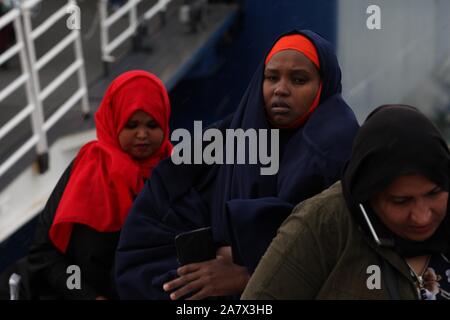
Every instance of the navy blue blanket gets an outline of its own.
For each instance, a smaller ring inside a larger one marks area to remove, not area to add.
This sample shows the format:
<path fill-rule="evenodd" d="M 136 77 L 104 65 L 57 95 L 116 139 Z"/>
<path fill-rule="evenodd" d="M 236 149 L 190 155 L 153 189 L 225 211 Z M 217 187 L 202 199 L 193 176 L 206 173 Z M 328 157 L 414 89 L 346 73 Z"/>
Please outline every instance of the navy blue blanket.
<path fill-rule="evenodd" d="M 309 37 L 317 49 L 321 66 L 320 71 L 323 87 L 319 106 L 303 126 L 293 131 L 280 131 L 280 165 L 277 175 L 265 176 L 260 174 L 261 164 L 209 165 L 174 165 L 170 159 L 163 160 L 153 172 L 152 177 L 138 196 L 123 228 L 116 257 L 116 278 L 119 295 L 124 299 L 168 299 L 168 294 L 163 291 L 162 284 L 176 277 L 177 261 L 173 238 L 179 233 L 211 225 L 216 246 L 232 245 L 234 263 L 246 266 L 251 273 L 274 236 L 279 226 L 296 204 L 322 191 L 340 178 L 342 168 L 350 153 L 352 142 L 359 125 L 352 111 L 341 97 L 341 73 L 336 57 L 330 44 L 318 35 L 309 31 L 292 31 Z M 242 128 L 271 129 L 265 115 L 262 88 L 264 64 L 260 64 L 236 112 L 230 117 L 214 125 L 219 130 Z"/>

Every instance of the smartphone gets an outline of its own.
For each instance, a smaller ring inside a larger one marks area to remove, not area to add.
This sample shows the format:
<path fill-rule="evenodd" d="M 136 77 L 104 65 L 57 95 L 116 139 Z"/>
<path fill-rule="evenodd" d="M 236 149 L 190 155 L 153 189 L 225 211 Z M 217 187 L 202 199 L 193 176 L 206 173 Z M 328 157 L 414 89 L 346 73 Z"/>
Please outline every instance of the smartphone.
<path fill-rule="evenodd" d="M 179 234 L 175 238 L 175 243 L 178 261 L 180 265 L 184 265 L 192 263 L 201 262 L 217 258 L 216 257 L 216 249 L 213 240 L 211 227 L 206 227 Z"/>

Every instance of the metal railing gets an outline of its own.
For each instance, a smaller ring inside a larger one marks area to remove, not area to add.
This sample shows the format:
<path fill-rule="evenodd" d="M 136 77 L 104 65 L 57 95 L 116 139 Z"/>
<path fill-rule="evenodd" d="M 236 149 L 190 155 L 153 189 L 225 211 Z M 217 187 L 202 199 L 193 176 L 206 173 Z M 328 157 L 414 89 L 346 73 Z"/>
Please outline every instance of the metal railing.
<path fill-rule="evenodd" d="M 68 79 L 68 78 L 77 72 L 79 88 L 64 104 L 59 107 L 55 113 L 47 120 L 43 124 L 43 129 L 45 133 L 66 113 L 78 102 L 81 101 L 82 111 L 85 115 L 89 113 L 89 106 L 87 86 L 81 40 L 80 31 L 76 29 L 71 30 L 69 34 L 49 51 L 37 59 L 34 41 L 70 12 L 72 7 L 76 5 L 76 0 L 68 0 L 67 4 L 54 13 L 43 23 L 34 29 L 32 28 L 31 19 L 31 7 L 43 0 L 30 0 L 23 5 L 23 12 L 25 31 L 25 38 L 27 43 L 33 81 L 36 92 L 38 105 L 42 108 L 42 102 Z M 73 45 L 75 57 L 75 61 L 61 73 L 50 83 L 45 88 L 41 90 L 39 78 L 39 71 L 65 49 L 70 45 Z"/>
<path fill-rule="evenodd" d="M 12 23 L 16 38 L 16 44 L 8 49 L 0 55 L 0 65 L 1 65 L 16 55 L 18 55 L 21 68 L 21 74 L 7 86 L 0 91 L 0 103 L 22 86 L 24 85 L 27 99 L 27 106 L 24 108 L 5 124 L 0 129 L 0 140 L 3 138 L 21 123 L 25 119 L 31 115 L 33 135 L 18 149 L 0 165 L 0 177 L 7 171 L 22 157 L 33 147 L 38 146 L 38 153 L 45 152 L 47 145 L 47 140 L 40 130 L 42 121 L 42 109 L 38 108 L 32 86 L 30 68 L 27 57 L 25 42 L 23 35 L 23 31 L 20 19 L 21 15 L 20 9 L 11 9 L 6 15 L 0 17 L 0 30 Z"/>
<path fill-rule="evenodd" d="M 143 0 L 128 0 L 121 8 L 108 17 L 108 0 L 100 0 L 99 4 L 100 22 L 100 30 L 102 59 L 105 63 L 112 62 L 115 60 L 111 53 L 127 40 L 135 35 L 140 22 L 141 21 L 149 21 L 159 13 L 164 13 L 167 9 L 167 5 L 173 0 L 159 0 L 149 9 L 144 13 L 139 20 L 137 6 Z M 121 18 L 128 13 L 129 16 L 129 23 L 128 27 L 113 39 L 110 39 L 109 34 L 109 29 Z"/>
<path fill-rule="evenodd" d="M 13 21 L 17 41 L 15 45 L 0 55 L 0 65 L 16 54 L 19 54 L 22 71 L 21 75 L 0 92 L 0 102 L 24 84 L 26 89 L 28 104 L 21 112 L 0 128 L 0 139 L 13 130 L 21 121 L 31 114 L 32 126 L 32 136 L 0 166 L 0 177 L 17 161 L 22 157 L 35 145 L 39 160 L 48 153 L 47 132 L 54 125 L 74 106 L 81 101 L 82 111 L 85 115 L 89 114 L 89 106 L 87 86 L 80 34 L 79 30 L 74 29 L 56 45 L 38 59 L 36 55 L 35 41 L 61 19 L 71 13 L 73 8 L 76 4 L 76 0 L 68 0 L 66 4 L 55 12 L 36 28 L 32 28 L 32 8 L 43 0 L 25 0 L 19 9 L 13 9 L 0 19 L 0 29 Z M 56 90 L 76 72 L 78 79 L 78 90 L 69 98 L 45 121 L 43 107 L 44 100 Z M 75 59 L 66 69 L 54 78 L 45 88 L 41 89 L 39 74 L 41 70 L 65 49 L 73 44 Z M 45 169 L 40 168 L 41 172 L 45 170 L 46 164 L 41 164 Z M 21 24 L 21 16 L 23 18 L 24 30 Z"/>

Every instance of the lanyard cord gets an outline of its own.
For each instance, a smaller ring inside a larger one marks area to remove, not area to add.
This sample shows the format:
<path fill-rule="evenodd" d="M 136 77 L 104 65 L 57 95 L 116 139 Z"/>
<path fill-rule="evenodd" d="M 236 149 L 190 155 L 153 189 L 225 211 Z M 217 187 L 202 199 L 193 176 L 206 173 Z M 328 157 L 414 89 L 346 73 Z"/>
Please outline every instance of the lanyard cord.
<path fill-rule="evenodd" d="M 419 275 L 416 273 L 409 263 L 405 260 L 405 261 L 409 268 L 410 269 L 410 273 L 413 278 L 417 284 L 419 291 L 420 296 L 423 300 L 426 296 L 425 294 L 426 290 L 424 284 L 423 276 L 428 267 L 431 257 L 431 255 L 429 255 L 425 264 L 422 270 Z"/>

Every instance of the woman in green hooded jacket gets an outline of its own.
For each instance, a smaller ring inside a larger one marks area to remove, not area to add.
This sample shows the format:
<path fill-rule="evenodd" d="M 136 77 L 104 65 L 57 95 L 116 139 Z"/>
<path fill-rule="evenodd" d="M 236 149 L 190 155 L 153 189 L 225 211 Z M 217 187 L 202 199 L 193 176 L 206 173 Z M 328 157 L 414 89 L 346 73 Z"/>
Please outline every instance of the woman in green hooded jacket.
<path fill-rule="evenodd" d="M 450 219 L 448 203 L 448 195 L 450 180 L 450 154 L 446 143 L 434 125 L 414 107 L 402 105 L 386 105 L 378 108 L 371 113 L 359 131 L 354 142 L 351 156 L 345 167 L 342 180 L 320 194 L 299 204 L 283 224 L 253 274 L 242 296 L 245 299 L 450 299 Z"/>

